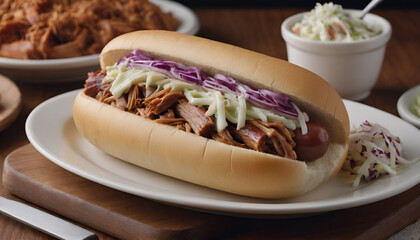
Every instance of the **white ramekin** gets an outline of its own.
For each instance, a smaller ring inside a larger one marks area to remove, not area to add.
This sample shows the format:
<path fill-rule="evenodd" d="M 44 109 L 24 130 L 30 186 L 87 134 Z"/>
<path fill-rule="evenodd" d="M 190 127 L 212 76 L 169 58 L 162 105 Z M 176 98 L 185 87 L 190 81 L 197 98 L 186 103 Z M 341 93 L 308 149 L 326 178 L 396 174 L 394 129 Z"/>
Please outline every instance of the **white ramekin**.
<path fill-rule="evenodd" d="M 391 25 L 387 20 L 374 14 L 367 14 L 364 19 L 369 24 L 381 27 L 382 33 L 369 39 L 350 42 L 319 41 L 303 38 L 293 33 L 291 29 L 294 24 L 302 19 L 306 12 L 294 15 L 288 18 L 282 23 L 281 28 L 282 37 L 286 42 L 288 61 L 307 69 L 317 74 L 326 80 L 337 90 L 341 97 L 354 100 L 361 100 L 368 97 L 377 80 L 381 69 L 387 43 L 391 35 Z M 361 12 L 357 10 L 346 10 L 358 15 Z"/>

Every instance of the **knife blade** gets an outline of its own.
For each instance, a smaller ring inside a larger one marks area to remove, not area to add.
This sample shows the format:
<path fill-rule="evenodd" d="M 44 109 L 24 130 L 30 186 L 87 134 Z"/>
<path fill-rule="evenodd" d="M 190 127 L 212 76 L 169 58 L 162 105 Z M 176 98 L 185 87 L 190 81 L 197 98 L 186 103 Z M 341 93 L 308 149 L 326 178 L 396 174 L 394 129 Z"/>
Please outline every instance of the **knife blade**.
<path fill-rule="evenodd" d="M 32 207 L 23 203 L 5 198 L 0 195 L 0 212 L 16 220 L 28 225 L 45 233 L 59 239 L 80 240 L 80 239 L 91 240 L 98 239 L 97 235 L 72 223 L 69 222 L 50 214 Z"/>

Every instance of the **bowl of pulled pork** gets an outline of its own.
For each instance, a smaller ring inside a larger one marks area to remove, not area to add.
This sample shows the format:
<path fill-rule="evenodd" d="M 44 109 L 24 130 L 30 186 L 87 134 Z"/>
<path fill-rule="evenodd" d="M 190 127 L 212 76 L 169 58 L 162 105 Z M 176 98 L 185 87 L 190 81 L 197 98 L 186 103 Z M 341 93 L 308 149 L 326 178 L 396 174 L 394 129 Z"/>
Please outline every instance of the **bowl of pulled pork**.
<path fill-rule="evenodd" d="M 109 41 L 117 36 L 131 31 L 157 29 L 177 31 L 189 34 L 196 34 L 199 28 L 199 24 L 196 16 L 192 10 L 176 2 L 163 0 L 93 0 L 89 1 L 79 0 L 5 0 L 0 2 L 0 73 L 16 81 L 44 83 L 57 83 L 84 80 L 87 72 L 95 71 L 99 66 L 99 54 L 102 49 Z"/>

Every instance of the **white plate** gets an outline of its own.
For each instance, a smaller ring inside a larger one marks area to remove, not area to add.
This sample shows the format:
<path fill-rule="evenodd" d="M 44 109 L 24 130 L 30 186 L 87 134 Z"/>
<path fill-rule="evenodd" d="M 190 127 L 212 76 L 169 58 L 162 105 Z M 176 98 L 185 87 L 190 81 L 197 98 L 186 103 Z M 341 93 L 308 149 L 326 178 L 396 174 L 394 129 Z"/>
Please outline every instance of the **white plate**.
<path fill-rule="evenodd" d="M 36 83 L 57 83 L 77 81 L 86 79 L 88 72 L 99 70 L 99 54 L 71 58 L 57 59 L 33 60 L 25 60 L 0 57 L 0 73 L 16 81 L 20 81 Z M 149 1 L 159 6 L 164 12 L 171 12 L 174 14 L 175 18 L 179 20 L 180 24 L 177 30 L 179 32 L 194 35 L 199 31 L 199 22 L 197 17 L 193 11 L 185 6 L 177 2 L 165 0 L 151 0 Z"/>
<path fill-rule="evenodd" d="M 397 110 L 400 116 L 404 119 L 416 126 L 420 128 L 420 117 L 416 116 L 410 109 L 410 106 L 414 100 L 420 93 L 420 85 L 417 86 L 412 88 L 405 92 L 399 99 L 397 103 Z"/>
<path fill-rule="evenodd" d="M 72 117 L 72 105 L 75 95 L 81 90 L 76 90 L 52 98 L 41 104 L 31 112 L 26 123 L 26 132 L 30 141 L 39 152 L 58 165 L 78 175 L 104 185 L 126 192 L 174 205 L 206 211 L 235 215 L 271 217 L 281 215 L 292 215 L 310 214 L 358 206 L 381 200 L 398 194 L 414 186 L 420 182 L 420 161 L 396 176 L 387 176 L 367 184 L 362 184 L 357 188 L 353 188 L 343 175 L 339 175 L 326 184 L 311 192 L 299 197 L 280 200 L 266 200 L 239 196 L 210 189 L 185 182 L 161 175 L 129 164 L 112 157 L 98 150 L 80 135 L 74 125 Z M 392 115 L 362 104 L 350 101 L 345 101 L 352 123 L 358 124 L 367 119 L 373 122 L 377 122 L 400 136 L 405 148 L 402 155 L 407 158 L 420 157 L 420 149 L 418 145 L 420 138 L 420 131 L 406 122 Z"/>

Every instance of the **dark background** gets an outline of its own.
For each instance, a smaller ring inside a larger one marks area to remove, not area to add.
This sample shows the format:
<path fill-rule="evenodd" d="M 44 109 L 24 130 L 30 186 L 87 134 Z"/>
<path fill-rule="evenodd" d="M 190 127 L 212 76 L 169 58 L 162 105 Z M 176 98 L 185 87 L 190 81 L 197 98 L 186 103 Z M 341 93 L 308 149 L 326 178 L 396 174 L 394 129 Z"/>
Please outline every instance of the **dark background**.
<path fill-rule="evenodd" d="M 323 3 L 332 1 L 326 1 L 296 0 L 257 0 L 251 1 L 229 0 L 176 0 L 179 2 L 190 7 L 265 7 L 294 7 L 312 9 L 317 2 Z M 376 8 L 420 8 L 420 0 L 385 0 Z M 339 4 L 343 6 L 343 8 L 349 8 L 360 9 L 367 5 L 371 0 L 335 0 L 334 3 Z"/>

